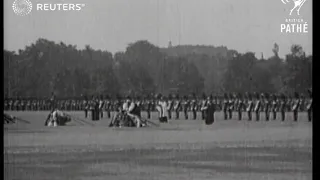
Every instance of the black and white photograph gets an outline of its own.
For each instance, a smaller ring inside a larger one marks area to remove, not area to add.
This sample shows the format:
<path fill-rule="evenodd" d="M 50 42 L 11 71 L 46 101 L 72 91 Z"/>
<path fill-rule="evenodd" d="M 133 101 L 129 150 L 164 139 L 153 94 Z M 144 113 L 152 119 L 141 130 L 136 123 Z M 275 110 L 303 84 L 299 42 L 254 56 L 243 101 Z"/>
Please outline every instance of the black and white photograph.
<path fill-rule="evenodd" d="M 313 98 L 312 93 L 313 81 L 313 0 L 90 0 L 4 0 L 3 102 L 4 122 L 3 128 L 4 180 L 311 180 L 313 173 Z"/>

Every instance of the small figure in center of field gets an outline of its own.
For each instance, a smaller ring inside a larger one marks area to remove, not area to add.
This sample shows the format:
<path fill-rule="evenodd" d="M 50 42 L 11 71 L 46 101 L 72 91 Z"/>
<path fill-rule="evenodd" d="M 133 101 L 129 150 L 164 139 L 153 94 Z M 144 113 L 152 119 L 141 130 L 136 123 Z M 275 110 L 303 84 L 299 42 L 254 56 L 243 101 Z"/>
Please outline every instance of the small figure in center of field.
<path fill-rule="evenodd" d="M 213 101 L 213 98 L 211 94 L 209 97 L 208 95 L 204 108 L 203 106 L 201 110 L 203 110 L 204 111 L 206 115 L 205 119 L 205 123 L 206 125 L 210 125 L 214 123 L 214 115 L 215 109 Z"/>

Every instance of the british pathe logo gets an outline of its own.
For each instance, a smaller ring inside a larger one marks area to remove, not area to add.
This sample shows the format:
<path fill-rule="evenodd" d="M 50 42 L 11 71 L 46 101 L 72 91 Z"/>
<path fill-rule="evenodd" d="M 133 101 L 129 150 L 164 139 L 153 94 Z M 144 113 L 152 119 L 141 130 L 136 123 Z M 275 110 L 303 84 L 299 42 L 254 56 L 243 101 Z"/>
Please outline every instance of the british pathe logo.
<path fill-rule="evenodd" d="M 285 19 L 284 24 L 283 22 L 280 26 L 281 33 L 296 33 L 303 34 L 308 33 L 308 23 L 301 17 L 304 17 L 300 15 L 300 10 L 306 1 L 307 0 L 281 0 L 282 3 L 286 5 L 290 5 L 293 4 L 292 8 L 290 8 L 289 17 Z M 292 13 L 295 12 L 297 13 Z"/>
<path fill-rule="evenodd" d="M 294 3 L 294 6 L 290 11 L 289 15 L 291 16 L 293 11 L 295 10 L 297 11 L 297 15 L 300 15 L 300 10 L 303 5 L 304 4 L 306 0 L 281 0 L 284 4 L 286 4 L 290 2 L 291 1 Z"/>
<path fill-rule="evenodd" d="M 12 6 L 14 13 L 20 16 L 24 16 L 29 14 L 32 10 L 32 3 L 28 0 L 15 0 Z"/>

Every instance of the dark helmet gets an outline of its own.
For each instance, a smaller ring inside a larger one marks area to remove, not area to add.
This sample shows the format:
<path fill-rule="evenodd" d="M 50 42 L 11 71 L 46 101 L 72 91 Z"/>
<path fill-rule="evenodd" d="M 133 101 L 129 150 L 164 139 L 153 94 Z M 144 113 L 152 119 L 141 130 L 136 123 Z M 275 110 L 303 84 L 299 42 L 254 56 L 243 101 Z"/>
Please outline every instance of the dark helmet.
<path fill-rule="evenodd" d="M 179 99 L 179 97 L 180 99 L 179 94 L 175 94 L 175 99 Z"/>
<path fill-rule="evenodd" d="M 260 94 L 255 92 L 254 95 L 254 96 L 256 99 L 260 99 Z"/>
<path fill-rule="evenodd" d="M 295 92 L 294 95 L 295 98 L 300 98 L 300 97 L 299 93 Z"/>
<path fill-rule="evenodd" d="M 237 94 L 237 98 L 242 99 L 242 95 L 243 94 L 239 93 Z"/>
<path fill-rule="evenodd" d="M 188 96 L 185 95 L 183 98 L 186 100 L 188 99 Z"/>
<path fill-rule="evenodd" d="M 224 93 L 224 98 L 227 99 L 228 99 L 228 94 L 226 93 Z"/>
<path fill-rule="evenodd" d="M 272 99 L 275 100 L 277 99 L 277 95 L 276 94 L 272 94 Z"/>
<path fill-rule="evenodd" d="M 117 100 L 121 100 L 122 98 L 123 97 L 119 94 L 117 94 L 116 97 Z"/>
<path fill-rule="evenodd" d="M 205 99 L 206 98 L 206 94 L 204 93 L 202 93 L 202 98 Z"/>

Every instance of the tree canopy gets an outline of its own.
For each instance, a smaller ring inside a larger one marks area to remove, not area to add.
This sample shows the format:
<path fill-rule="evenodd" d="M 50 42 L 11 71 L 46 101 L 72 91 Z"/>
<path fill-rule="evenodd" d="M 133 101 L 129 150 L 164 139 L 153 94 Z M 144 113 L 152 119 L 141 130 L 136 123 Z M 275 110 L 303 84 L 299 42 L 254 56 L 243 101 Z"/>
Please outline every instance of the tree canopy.
<path fill-rule="evenodd" d="M 44 39 L 38 39 L 35 43 L 25 47 L 25 49 L 15 52 L 4 50 L 4 91 L 6 96 L 14 97 L 18 96 L 39 97 L 49 96 L 53 91 L 59 97 L 72 97 L 84 95 L 129 94 L 144 95 L 150 93 L 161 93 L 165 94 L 176 92 L 185 95 L 193 93 L 199 94 L 206 93 L 238 92 L 242 93 L 251 91 L 276 93 L 281 92 L 291 93 L 295 91 L 304 92 L 312 86 L 312 55 L 307 56 L 300 45 L 292 45 L 291 52 L 283 60 L 278 56 L 279 48 L 277 44 L 269 48 L 275 55 L 267 59 L 257 59 L 254 53 L 250 52 L 242 54 L 234 50 L 229 50 L 225 47 L 201 46 L 193 46 L 189 45 L 164 48 L 160 48 L 144 40 L 138 41 L 128 45 L 125 52 L 118 52 L 113 55 L 109 51 L 95 50 L 88 45 L 82 50 L 73 45 L 67 45 L 62 42 L 58 43 Z"/>

